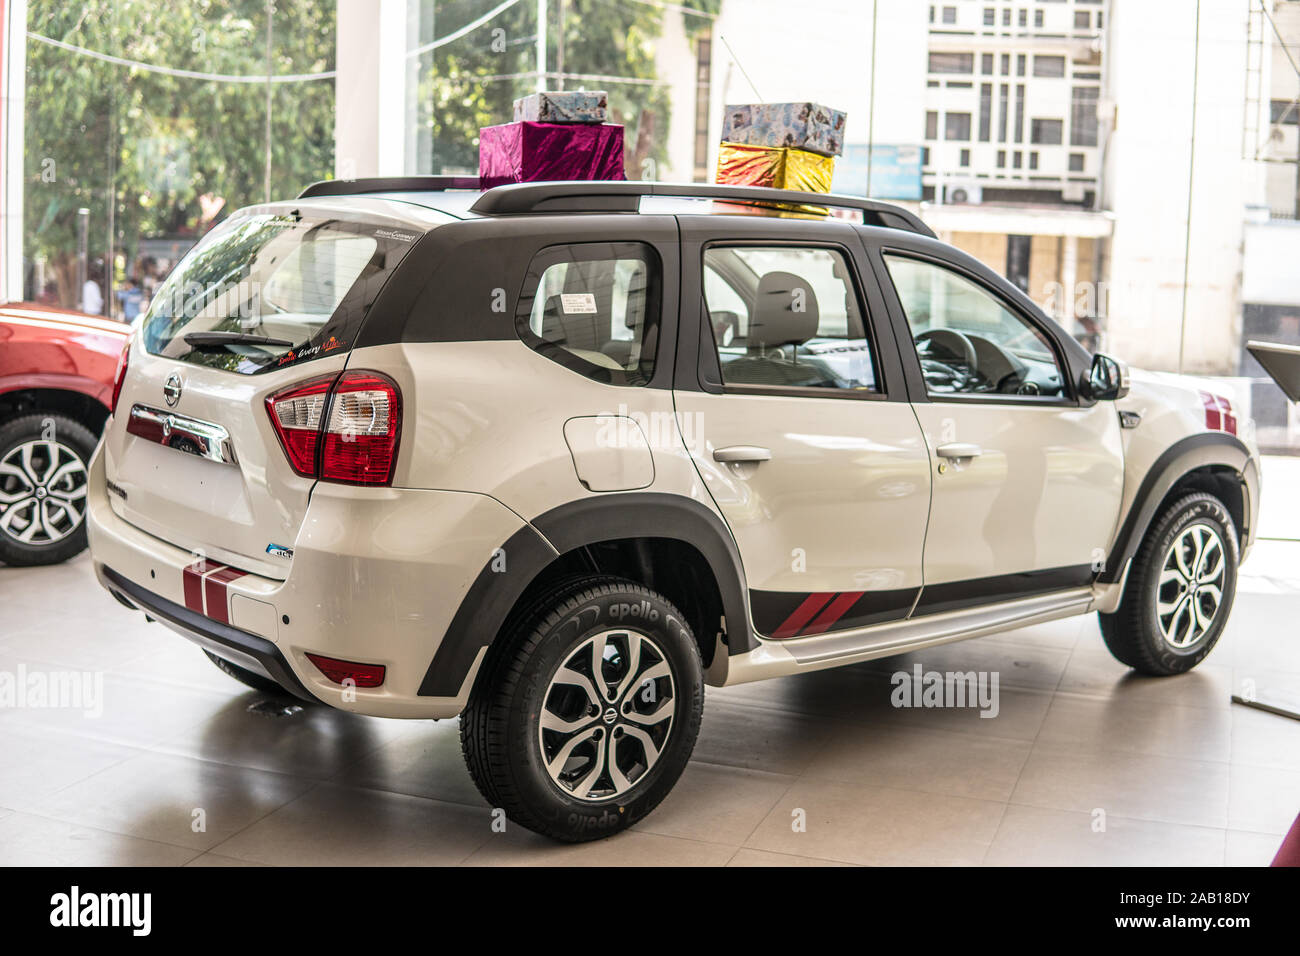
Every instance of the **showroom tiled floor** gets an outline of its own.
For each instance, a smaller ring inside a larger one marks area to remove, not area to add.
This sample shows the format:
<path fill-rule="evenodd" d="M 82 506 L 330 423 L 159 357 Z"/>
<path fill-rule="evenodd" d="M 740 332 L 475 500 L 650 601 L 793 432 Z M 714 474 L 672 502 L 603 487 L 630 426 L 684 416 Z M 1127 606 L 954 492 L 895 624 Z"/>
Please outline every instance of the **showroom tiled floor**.
<path fill-rule="evenodd" d="M 1132 676 L 1105 652 L 1093 617 L 1068 620 L 858 666 L 709 692 L 696 755 L 675 790 L 649 819 L 617 838 L 576 847 L 556 845 L 511 825 L 499 834 L 461 763 L 455 722 L 400 722 L 357 717 L 316 706 L 277 716 L 180 638 L 118 606 L 95 584 L 87 555 L 54 569 L 0 569 L 0 671 L 103 671 L 104 714 L 22 707 L 0 708 L 0 864 L 687 864 L 710 865 L 905 864 L 1267 864 L 1300 808 L 1300 722 L 1230 704 L 1229 695 L 1247 681 L 1300 701 L 1300 510 L 1277 494 L 1300 486 L 1300 462 L 1272 459 L 1266 467 L 1265 536 L 1247 564 L 1228 633 L 1206 663 L 1189 675 L 1160 681 Z M 918 663 L 928 670 L 997 672 L 1001 707 L 992 720 L 971 709 L 895 709 L 888 675 Z"/>

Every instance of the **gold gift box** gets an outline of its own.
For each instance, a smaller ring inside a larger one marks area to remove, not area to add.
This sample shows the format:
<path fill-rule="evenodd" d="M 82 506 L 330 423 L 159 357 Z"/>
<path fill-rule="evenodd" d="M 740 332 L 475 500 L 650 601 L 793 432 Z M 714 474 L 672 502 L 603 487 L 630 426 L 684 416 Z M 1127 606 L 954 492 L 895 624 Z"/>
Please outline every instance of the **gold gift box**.
<path fill-rule="evenodd" d="M 797 191 L 830 193 L 835 158 L 791 147 L 760 147 L 724 142 L 720 144 L 716 180 L 718 184 L 759 186 Z"/>

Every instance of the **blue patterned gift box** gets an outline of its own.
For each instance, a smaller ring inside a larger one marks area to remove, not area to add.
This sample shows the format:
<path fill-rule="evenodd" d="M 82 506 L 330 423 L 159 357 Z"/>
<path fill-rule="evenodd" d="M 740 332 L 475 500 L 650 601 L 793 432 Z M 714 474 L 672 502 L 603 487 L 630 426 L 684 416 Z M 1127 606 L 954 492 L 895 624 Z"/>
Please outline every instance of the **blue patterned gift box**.
<path fill-rule="evenodd" d="M 604 123 L 607 116 L 607 93 L 603 91 L 550 91 L 535 93 L 514 101 L 513 118 L 515 122 L 579 123 Z"/>
<path fill-rule="evenodd" d="M 746 104 L 726 106 L 721 141 L 753 146 L 802 149 L 830 156 L 842 154 L 846 113 L 817 104 L 805 103 Z"/>

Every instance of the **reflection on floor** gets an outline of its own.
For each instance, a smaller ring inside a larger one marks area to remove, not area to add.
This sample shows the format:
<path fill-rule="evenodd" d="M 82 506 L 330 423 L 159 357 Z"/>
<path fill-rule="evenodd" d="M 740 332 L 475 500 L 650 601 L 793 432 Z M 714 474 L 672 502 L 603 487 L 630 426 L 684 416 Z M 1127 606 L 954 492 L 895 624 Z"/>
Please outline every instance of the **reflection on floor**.
<path fill-rule="evenodd" d="M 688 771 L 664 804 L 632 832 L 578 848 L 552 844 L 514 826 L 498 834 L 460 759 L 456 724 L 370 720 L 312 705 L 281 717 L 215 668 L 190 644 L 114 603 L 96 584 L 86 555 L 63 567 L 1 570 L 0 672 L 104 671 L 103 716 L 24 706 L 0 710 L 0 864 L 826 864 L 1263 864 L 1270 859 L 1300 807 L 1300 723 L 1229 704 L 1231 691 L 1252 679 L 1258 687 L 1300 693 L 1295 617 L 1300 597 L 1276 577 L 1246 574 L 1227 636 L 1201 669 L 1178 679 L 1134 678 L 1106 654 L 1093 617 L 1069 620 L 859 666 L 708 692 L 703 732 Z M 995 718 L 981 718 L 978 709 L 898 709 L 890 704 L 892 672 L 926 670 L 998 673 L 1001 705 Z"/>

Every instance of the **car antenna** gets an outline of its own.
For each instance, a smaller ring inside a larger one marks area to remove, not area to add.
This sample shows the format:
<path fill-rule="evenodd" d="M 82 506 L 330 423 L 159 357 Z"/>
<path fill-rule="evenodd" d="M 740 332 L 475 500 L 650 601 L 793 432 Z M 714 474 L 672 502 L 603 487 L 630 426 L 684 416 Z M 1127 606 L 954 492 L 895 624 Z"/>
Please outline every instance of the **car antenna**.
<path fill-rule="evenodd" d="M 720 34 L 720 39 L 732 57 L 745 79 L 749 84 L 754 93 L 757 101 L 762 102 L 763 100 L 757 88 L 727 40 L 725 36 Z"/>

